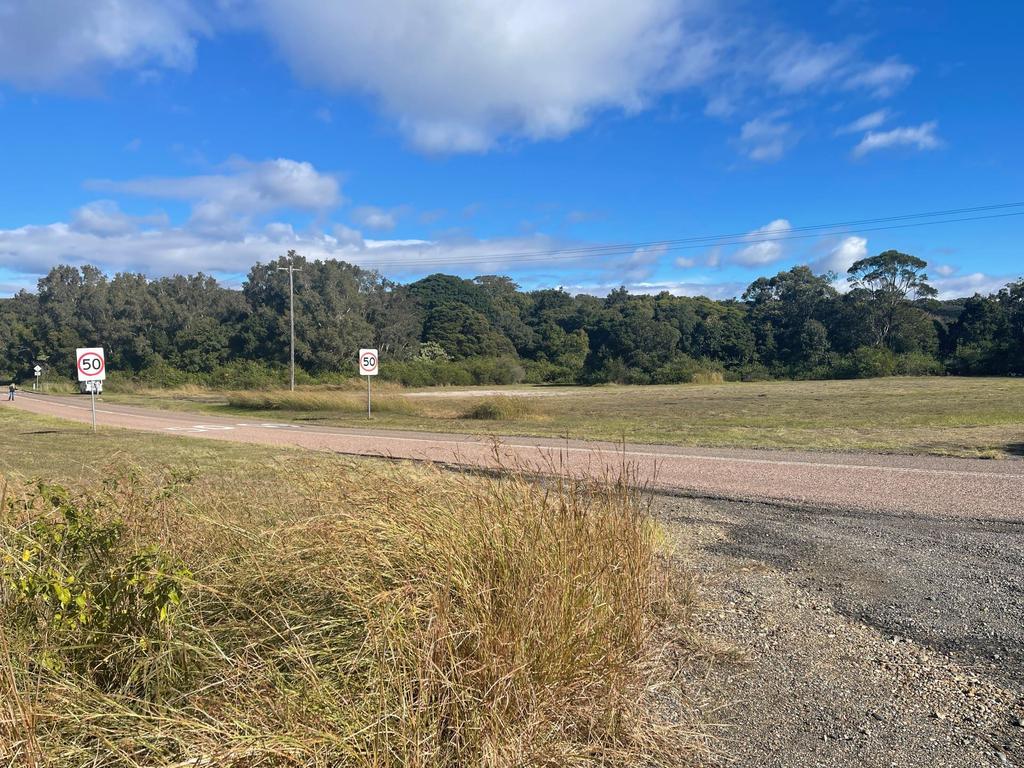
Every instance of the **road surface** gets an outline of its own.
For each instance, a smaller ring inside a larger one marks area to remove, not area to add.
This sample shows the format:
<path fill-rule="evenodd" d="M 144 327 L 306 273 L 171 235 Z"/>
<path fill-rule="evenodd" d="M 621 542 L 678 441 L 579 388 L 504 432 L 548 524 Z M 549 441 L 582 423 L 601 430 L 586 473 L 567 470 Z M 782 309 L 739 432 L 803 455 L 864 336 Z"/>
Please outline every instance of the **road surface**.
<path fill-rule="evenodd" d="M 514 466 L 530 471 L 616 476 L 625 459 L 641 481 L 658 490 L 719 498 L 882 513 L 1016 520 L 1024 518 L 1024 461 L 955 459 L 934 457 L 701 448 L 589 442 L 517 437 L 496 440 L 479 436 L 336 428 L 114 405 L 100 402 L 97 407 L 100 427 L 114 427 L 198 438 L 300 448 L 348 454 L 422 460 L 479 468 Z M 2 406 L 83 422 L 91 420 L 88 398 L 19 394 L 17 401 Z"/>

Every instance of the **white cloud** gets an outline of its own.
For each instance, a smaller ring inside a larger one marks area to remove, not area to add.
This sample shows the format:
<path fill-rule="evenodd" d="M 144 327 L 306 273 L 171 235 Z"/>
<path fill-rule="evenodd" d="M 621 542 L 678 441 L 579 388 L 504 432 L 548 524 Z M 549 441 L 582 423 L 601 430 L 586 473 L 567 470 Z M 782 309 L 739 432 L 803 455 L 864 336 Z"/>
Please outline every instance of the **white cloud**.
<path fill-rule="evenodd" d="M 778 160 L 795 141 L 792 125 L 786 122 L 781 122 L 778 113 L 755 118 L 747 122 L 742 126 L 739 141 L 746 155 L 751 159 L 757 161 L 771 161 Z"/>
<path fill-rule="evenodd" d="M 852 264 L 867 256 L 867 239 L 860 236 L 847 236 L 835 245 L 825 256 L 810 263 L 811 268 L 818 273 L 833 272 L 840 276 L 844 276 Z"/>
<path fill-rule="evenodd" d="M 152 277 L 200 271 L 222 275 L 245 273 L 257 261 L 266 262 L 293 248 L 311 259 L 339 259 L 370 268 L 378 268 L 395 277 L 425 274 L 445 268 L 461 272 L 494 273 L 515 268 L 501 254 L 552 250 L 566 244 L 544 235 L 488 239 L 464 237 L 435 240 L 367 240 L 357 231 L 339 224 L 327 231 L 300 231 L 285 222 L 272 222 L 259 229 L 237 233 L 215 233 L 190 226 L 135 227 L 86 229 L 75 224 L 57 223 L 0 230 L 0 274 L 7 268 L 27 276 L 41 276 L 58 262 L 76 265 L 95 264 L 107 271 L 139 271 Z M 578 258 L 558 260 L 567 269 L 585 267 L 585 255 Z"/>
<path fill-rule="evenodd" d="M 606 296 L 612 291 L 622 286 L 632 293 L 637 294 L 655 295 L 665 292 L 678 296 L 704 296 L 715 299 L 728 299 L 738 297 L 746 287 L 746 283 L 736 282 L 665 281 L 647 281 L 641 280 L 612 282 L 563 284 L 559 286 L 571 294 L 587 294 L 602 297 Z"/>
<path fill-rule="evenodd" d="M 881 109 L 867 114 L 840 128 L 836 132 L 837 135 L 852 133 L 857 133 L 874 129 L 879 127 L 892 117 L 889 109 Z"/>
<path fill-rule="evenodd" d="M 957 271 L 957 267 L 950 265 L 946 265 L 937 265 L 931 268 L 933 271 L 941 277 L 950 277 Z"/>
<path fill-rule="evenodd" d="M 734 262 L 748 266 L 759 266 L 773 263 L 781 259 L 784 254 L 783 244 L 774 240 L 783 236 L 791 230 L 791 223 L 785 219 L 776 219 L 748 234 L 745 239 L 751 241 L 751 245 L 746 246 L 734 254 L 730 259 Z"/>
<path fill-rule="evenodd" d="M 220 173 L 178 177 L 151 177 L 124 181 L 92 180 L 86 186 L 93 189 L 168 200 L 180 200 L 192 203 L 191 228 L 224 236 L 238 236 L 247 229 L 252 217 L 287 209 L 311 212 L 325 212 L 342 202 L 339 181 L 333 176 L 319 171 L 310 163 L 281 158 L 256 163 L 236 157 L 225 164 Z"/>
<path fill-rule="evenodd" d="M 713 60 L 714 46 L 685 26 L 697 3 L 674 0 L 635 0 L 626 4 L 613 0 L 481 0 L 469 4 L 456 0 L 383 0 L 373 3 L 347 2 L 324 3 L 319 0 L 256 0 L 266 30 L 298 75 L 329 88 L 365 90 L 375 96 L 419 148 L 442 151 L 483 151 L 505 135 L 522 135 L 534 139 L 563 137 L 586 123 L 594 111 L 609 108 L 633 111 L 643 107 L 654 94 L 700 79 Z"/>
<path fill-rule="evenodd" d="M 970 296 L 976 293 L 985 294 L 995 293 L 1015 278 L 1008 276 L 994 276 L 979 272 L 953 277 L 947 277 L 931 280 L 933 286 L 938 290 L 940 299 L 946 299 Z"/>
<path fill-rule="evenodd" d="M 30 0 L 0 3 L 0 80 L 25 89 L 89 86 L 96 74 L 106 69 L 139 67 L 146 65 L 186 70 L 194 66 L 196 37 L 206 32 L 206 24 L 186 0 Z"/>
<path fill-rule="evenodd" d="M 769 81 L 781 88 L 784 92 L 793 93 L 826 83 L 845 65 L 852 59 L 855 51 L 851 44 L 836 44 L 830 43 L 816 44 L 804 39 L 795 40 L 780 38 L 772 50 L 767 62 L 767 74 Z"/>
<path fill-rule="evenodd" d="M 708 100 L 704 110 L 704 114 L 711 117 L 726 118 L 732 116 L 737 110 L 737 106 L 732 98 L 724 94 L 717 94 Z"/>
<path fill-rule="evenodd" d="M 871 152 L 892 147 L 907 146 L 915 148 L 922 151 L 935 149 L 941 146 L 942 142 L 936 134 L 938 124 L 935 120 L 916 126 L 901 127 L 881 132 L 869 131 L 854 148 L 853 153 L 854 157 L 862 157 Z"/>
<path fill-rule="evenodd" d="M 884 62 L 864 68 L 849 77 L 846 81 L 846 87 L 853 89 L 865 89 L 870 91 L 876 96 L 880 98 L 891 96 L 894 92 L 908 83 L 916 73 L 916 68 L 901 61 L 895 57 L 891 57 Z"/>
<path fill-rule="evenodd" d="M 685 257 L 680 257 L 675 260 L 675 265 L 681 269 L 691 269 L 697 265 L 697 261 L 695 258 Z"/>
<path fill-rule="evenodd" d="M 354 221 L 361 226 L 368 229 L 381 231 L 394 229 L 398 222 L 398 213 L 397 209 L 386 210 L 375 206 L 360 206 L 353 210 L 352 215 Z"/>
<path fill-rule="evenodd" d="M 376 2 L 304 0 L 90 0 L 39 0 L 16 2 L 0 0 L 0 78 L 28 90 L 93 82 L 96 75 L 113 68 L 134 68 L 139 82 L 158 82 L 167 68 L 190 69 L 195 63 L 196 40 L 216 27 L 249 29 L 267 35 L 297 75 L 314 87 L 368 93 L 414 145 L 430 152 L 483 152 L 509 139 L 558 139 L 576 131 L 607 109 L 632 114 L 649 107 L 663 95 L 695 87 L 707 98 L 706 114 L 726 118 L 752 102 L 751 94 L 787 97 L 812 90 L 864 89 L 885 96 L 911 79 L 915 69 L 894 56 L 879 63 L 866 60 L 858 39 L 819 42 L 773 23 L 764 11 L 756 17 L 703 0 L 477 0 L 468 4 L 462 0 L 380 0 Z M 757 160 L 778 159 L 793 141 L 789 133 L 752 144 L 746 151 Z M 316 119 L 330 124 L 331 111 L 323 106 L 312 113 Z"/>
<path fill-rule="evenodd" d="M 894 58 L 878 64 L 862 60 L 859 41 L 819 42 L 781 28 L 765 28 L 765 19 L 745 18 L 703 0 L 559 0 L 480 0 L 468 4 L 458 0 L 384 0 L 374 3 L 309 0 L 252 0 L 261 24 L 293 69 L 310 83 L 337 90 L 358 90 L 370 93 L 416 146 L 431 152 L 482 152 L 507 138 L 559 139 L 588 124 L 597 112 L 610 109 L 631 113 L 644 109 L 665 93 L 696 87 L 708 94 L 706 114 L 723 117 L 735 111 L 747 91 L 769 89 L 788 95 L 815 89 L 866 88 L 876 92 L 908 80 L 914 69 Z M 754 151 L 765 158 L 779 156 L 785 147 L 779 141 Z"/>
<path fill-rule="evenodd" d="M 653 274 L 661 259 L 667 252 L 667 247 L 663 245 L 636 248 L 629 256 L 622 259 L 612 260 L 605 265 L 605 271 L 616 275 L 616 279 L 625 282 L 633 283 L 646 280 Z"/>
<path fill-rule="evenodd" d="M 131 216 L 123 212 L 115 201 L 107 200 L 97 200 L 76 209 L 73 213 L 71 226 L 75 231 L 103 236 L 122 234 L 133 232 L 146 225 L 166 226 L 168 222 L 166 215 L 161 214 L 142 217 Z"/>

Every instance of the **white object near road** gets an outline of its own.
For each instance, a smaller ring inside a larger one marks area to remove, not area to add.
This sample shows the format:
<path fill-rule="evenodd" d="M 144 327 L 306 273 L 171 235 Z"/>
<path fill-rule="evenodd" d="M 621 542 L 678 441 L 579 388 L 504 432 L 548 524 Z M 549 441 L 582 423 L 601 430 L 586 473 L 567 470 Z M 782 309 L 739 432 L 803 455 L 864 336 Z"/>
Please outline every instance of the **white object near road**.
<path fill-rule="evenodd" d="M 359 349 L 359 371 L 361 375 L 369 376 L 378 375 L 378 367 L 379 361 L 377 349 L 372 348 L 368 349 Z"/>
<path fill-rule="evenodd" d="M 370 376 L 378 376 L 379 358 L 377 348 L 365 348 L 359 350 L 358 366 L 360 374 L 367 377 L 367 419 L 372 418 Z"/>
<path fill-rule="evenodd" d="M 96 432 L 96 398 L 97 390 L 102 386 L 99 382 L 106 380 L 105 356 L 103 347 L 96 347 L 92 348 L 77 348 L 76 353 L 76 365 L 79 383 L 84 381 L 91 396 L 93 432 Z"/>
<path fill-rule="evenodd" d="M 94 348 L 77 348 L 76 353 L 76 364 L 79 382 L 102 381 L 106 380 L 106 373 L 104 349 L 100 347 Z"/>

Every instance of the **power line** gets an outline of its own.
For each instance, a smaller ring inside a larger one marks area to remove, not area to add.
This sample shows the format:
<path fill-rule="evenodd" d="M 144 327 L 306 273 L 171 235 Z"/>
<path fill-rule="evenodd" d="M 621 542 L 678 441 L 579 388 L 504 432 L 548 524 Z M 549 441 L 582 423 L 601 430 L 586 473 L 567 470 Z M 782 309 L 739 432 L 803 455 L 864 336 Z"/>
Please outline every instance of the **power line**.
<path fill-rule="evenodd" d="M 641 248 L 657 248 L 664 252 L 680 250 L 787 241 L 840 234 L 847 228 L 854 227 L 861 232 L 875 232 L 961 222 L 995 219 L 1024 215 L 1024 210 L 975 216 L 955 216 L 959 214 L 1001 210 L 1024 207 L 1024 201 L 891 216 L 794 227 L 775 235 L 768 233 L 761 237 L 753 236 L 748 233 L 738 233 L 649 241 L 638 241 L 592 246 L 570 247 L 541 251 L 505 252 L 448 258 L 408 259 L 388 259 L 371 262 L 374 267 L 465 264 L 493 261 L 524 263 L 556 259 L 563 260 L 627 255 Z M 934 220 L 907 221 L 911 219 L 931 219 L 935 217 L 948 217 Z M 892 225 L 886 222 L 905 222 Z M 863 226 L 877 223 L 881 226 Z"/>

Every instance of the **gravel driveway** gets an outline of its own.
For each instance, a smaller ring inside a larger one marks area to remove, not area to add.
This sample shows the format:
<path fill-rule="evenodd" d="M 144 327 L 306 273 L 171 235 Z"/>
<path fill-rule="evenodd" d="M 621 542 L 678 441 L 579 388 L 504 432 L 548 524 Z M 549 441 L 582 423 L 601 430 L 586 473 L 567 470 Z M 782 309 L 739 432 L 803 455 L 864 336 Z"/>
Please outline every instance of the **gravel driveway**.
<path fill-rule="evenodd" d="M 706 681 L 695 688 L 695 700 L 722 702 L 725 712 L 715 711 L 725 756 L 719 764 L 753 768 L 828 766 L 1024 766 L 1024 523 L 806 510 L 769 505 L 658 497 L 655 510 L 669 523 L 684 557 L 705 574 L 703 628 L 707 638 L 736 651 L 712 663 L 692 662 L 689 675 Z"/>

